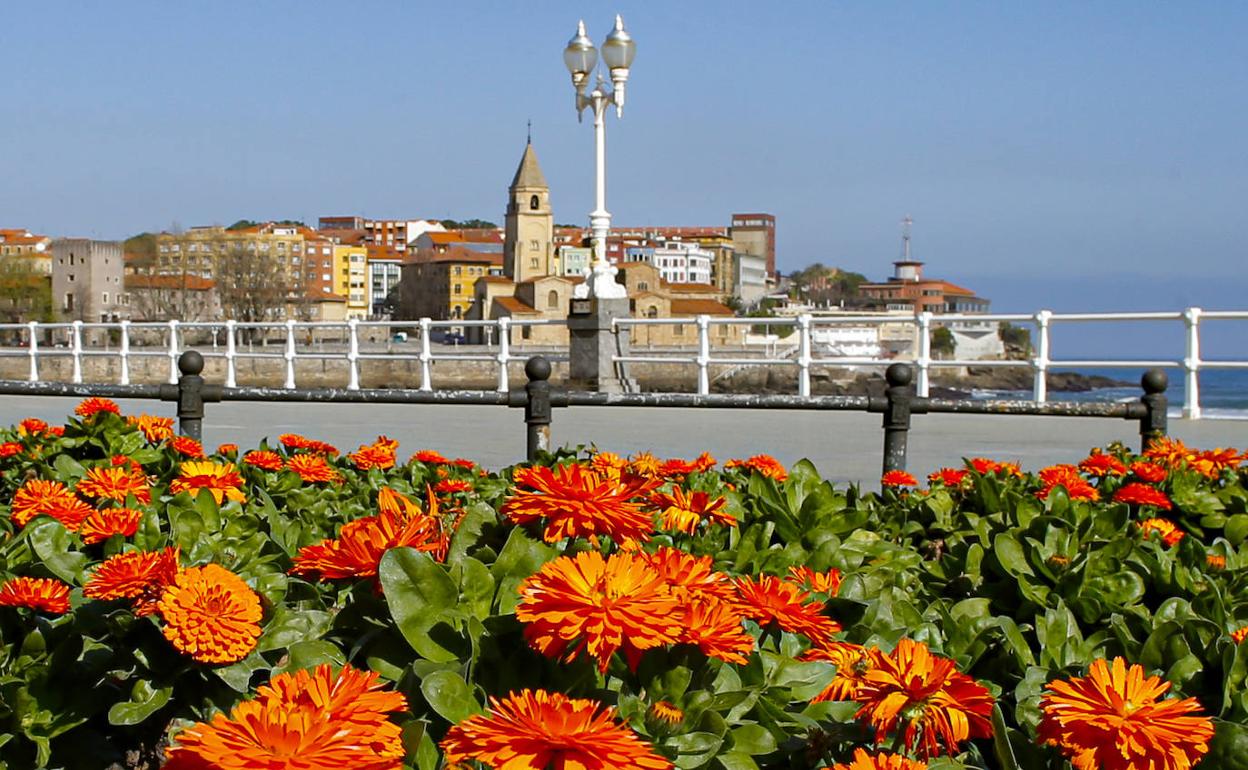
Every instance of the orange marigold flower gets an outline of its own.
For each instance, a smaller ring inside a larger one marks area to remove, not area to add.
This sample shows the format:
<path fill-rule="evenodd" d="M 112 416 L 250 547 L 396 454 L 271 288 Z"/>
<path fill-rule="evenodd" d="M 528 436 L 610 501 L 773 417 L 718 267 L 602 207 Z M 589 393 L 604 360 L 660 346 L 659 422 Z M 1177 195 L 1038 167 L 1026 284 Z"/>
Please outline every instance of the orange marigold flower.
<path fill-rule="evenodd" d="M 929 484 L 940 483 L 947 487 L 957 487 L 962 485 L 969 475 L 969 471 L 964 469 L 948 468 L 942 468 L 928 475 Z"/>
<path fill-rule="evenodd" d="M 110 508 L 92 511 L 82 523 L 78 531 L 85 544 L 92 544 L 104 541 L 115 535 L 129 537 L 136 533 L 144 512 L 140 509 L 124 508 Z"/>
<path fill-rule="evenodd" d="M 650 705 L 649 712 L 657 719 L 668 724 L 678 724 L 684 720 L 684 713 L 674 705 L 667 701 L 661 700 Z"/>
<path fill-rule="evenodd" d="M 563 770 L 670 770 L 672 763 L 658 755 L 629 728 L 617 721 L 615 709 L 589 699 L 572 699 L 561 693 L 526 689 L 502 699 L 491 698 L 489 714 L 473 716 L 452 727 L 440 745 L 448 762 L 456 763 L 476 760 L 496 770 L 517 770 L 555 768 Z"/>
<path fill-rule="evenodd" d="M 183 456 L 193 459 L 204 459 L 205 455 L 201 442 L 193 438 L 185 436 L 174 436 L 168 440 L 168 444 L 174 451 Z"/>
<path fill-rule="evenodd" d="M 968 461 L 971 467 L 977 474 L 984 475 L 1013 476 L 1020 479 L 1023 475 L 1021 469 L 1017 463 L 995 461 L 987 458 L 977 457 Z"/>
<path fill-rule="evenodd" d="M 728 526 L 737 526 L 737 520 L 723 509 L 728 501 L 722 497 L 711 499 L 707 493 L 702 491 L 687 492 L 679 486 L 675 486 L 670 493 L 657 492 L 652 495 L 651 502 L 660 509 L 661 526 L 665 529 L 694 534 L 699 524 L 703 522 Z"/>
<path fill-rule="evenodd" d="M 812 591 L 825 594 L 829 596 L 835 596 L 839 590 L 842 577 L 841 572 L 834 568 L 824 572 L 817 572 L 805 566 L 792 566 L 789 572 L 790 579 L 799 584 L 807 587 Z"/>
<path fill-rule="evenodd" d="M 1165 494 L 1156 488 L 1146 484 L 1133 482 L 1123 486 L 1116 491 L 1113 497 L 1113 502 L 1118 502 L 1130 504 L 1153 506 L 1162 510 L 1171 510 L 1173 506 L 1171 502 Z"/>
<path fill-rule="evenodd" d="M 1093 477 L 1120 476 L 1125 475 L 1127 470 L 1125 465 L 1117 458 L 1112 455 L 1102 453 L 1099 449 L 1093 451 L 1088 457 L 1078 463 L 1078 468 L 1084 473 Z"/>
<path fill-rule="evenodd" d="M 380 435 L 374 443 L 367 445 L 361 445 L 357 451 L 348 456 L 359 470 L 382 469 L 392 468 L 396 463 L 398 441 Z"/>
<path fill-rule="evenodd" d="M 188 568 L 178 573 L 166 588 L 157 606 L 164 623 L 163 633 L 176 649 L 203 663 L 233 663 L 246 657 L 255 646 L 261 631 L 259 623 L 262 615 L 259 597 L 238 575 L 216 564 L 210 564 L 200 567 Z"/>
<path fill-rule="evenodd" d="M 876 730 L 876 744 L 882 743 L 888 734 L 900 728 L 904 746 L 925 758 L 941 753 L 956 754 L 960 743 L 970 738 L 986 738 L 992 735 L 990 716 L 995 702 L 988 690 L 969 676 L 956 670 L 954 660 L 932 654 L 926 644 L 903 637 L 891 653 L 876 655 L 872 668 L 864 674 L 855 694 L 855 700 L 862 704 L 856 716 Z"/>
<path fill-rule="evenodd" d="M 4 582 L 0 587 L 0 606 L 24 607 L 49 614 L 63 614 L 70 609 L 69 597 L 70 587 L 59 580 L 47 578 L 16 577 Z"/>
<path fill-rule="evenodd" d="M 332 445 L 322 441 L 307 438 L 297 434 L 283 434 L 279 436 L 279 441 L 290 451 L 305 450 L 317 454 L 336 456 L 340 451 Z"/>
<path fill-rule="evenodd" d="M 1180 440 L 1168 437 L 1162 437 L 1154 440 L 1144 454 L 1146 458 L 1159 462 L 1172 469 L 1185 466 L 1194 453 L 1194 452 Z"/>
<path fill-rule="evenodd" d="M 1168 472 L 1164 467 L 1151 462 L 1139 461 L 1131 464 L 1130 469 L 1131 473 L 1144 482 L 1155 484 L 1162 482 L 1166 479 Z"/>
<path fill-rule="evenodd" d="M 167 439 L 173 438 L 174 434 L 174 418 L 153 416 L 145 414 L 126 416 L 127 423 L 135 427 L 143 433 L 147 441 L 154 444 Z"/>
<path fill-rule="evenodd" d="M 62 437 L 65 431 L 65 427 L 60 425 L 52 426 L 47 429 L 48 434 L 54 437 Z"/>
<path fill-rule="evenodd" d="M 835 675 L 825 688 L 811 702 L 840 701 L 849 701 L 856 700 L 857 691 L 865 675 L 874 665 L 874 661 L 878 654 L 878 650 L 869 649 L 860 645 L 846 642 L 832 641 L 824 647 L 813 648 L 802 654 L 800 661 L 825 661 L 833 663 L 836 667 Z"/>
<path fill-rule="evenodd" d="M 233 443 L 222 443 L 217 446 L 215 453 L 216 454 L 224 456 L 237 454 L 239 448 L 237 444 Z"/>
<path fill-rule="evenodd" d="M 735 582 L 739 598 L 738 609 L 744 616 L 755 619 L 764 627 L 773 623 L 783 630 L 804 635 L 817 646 L 825 646 L 832 641 L 831 637 L 842 630 L 841 625 L 823 614 L 825 603 L 811 598 L 809 593 L 772 575 L 763 575 L 755 579 L 751 577 L 740 578 Z"/>
<path fill-rule="evenodd" d="M 857 748 L 851 763 L 838 763 L 832 766 L 829 770 L 926 770 L 927 766 L 924 762 L 913 760 L 897 754 L 885 753 L 870 755 L 865 749 Z"/>
<path fill-rule="evenodd" d="M 60 482 L 37 479 L 29 479 L 15 493 L 10 506 L 10 517 L 16 526 L 20 527 L 24 526 L 37 515 L 47 515 L 60 521 L 65 528 L 72 531 L 77 529 L 93 509 Z"/>
<path fill-rule="evenodd" d="M 693 464 L 677 457 L 663 461 L 660 465 L 657 471 L 657 475 L 669 481 L 682 481 L 687 476 L 695 470 Z"/>
<path fill-rule="evenodd" d="M 280 471 L 284 466 L 284 460 L 278 453 L 267 450 L 253 450 L 245 453 L 242 459 L 242 463 L 267 471 Z"/>
<path fill-rule="evenodd" d="M 652 452 L 641 452 L 629 458 L 628 470 L 632 473 L 644 477 L 649 477 L 658 476 L 661 462 Z"/>
<path fill-rule="evenodd" d="M 113 401 L 107 398 L 93 397 L 89 397 L 80 402 L 75 409 L 75 414 L 84 418 L 88 418 L 102 412 L 108 412 L 120 416 L 121 412 L 120 407 Z"/>
<path fill-rule="evenodd" d="M 470 481 L 459 479 L 445 479 L 438 482 L 434 487 L 435 492 L 441 494 L 446 494 L 465 493 L 471 491 L 472 485 Z"/>
<path fill-rule="evenodd" d="M 744 630 L 742 615 L 729 603 L 711 598 L 697 597 L 684 602 L 680 610 L 680 623 L 677 643 L 696 646 L 704 655 L 744 666 L 748 661 L 747 656 L 754 650 L 755 639 Z"/>
<path fill-rule="evenodd" d="M 14 456 L 21 453 L 24 449 L 23 445 L 18 442 L 8 442 L 0 443 L 0 459 Z"/>
<path fill-rule="evenodd" d="M 1231 639 L 1240 645 L 1248 636 L 1248 626 L 1244 626 L 1230 633 Z"/>
<path fill-rule="evenodd" d="M 1206 752 L 1214 731 L 1210 719 L 1204 716 L 1196 699 L 1160 699 L 1171 685 L 1154 676 L 1145 677 L 1143 666 L 1127 664 L 1123 658 L 1117 656 L 1111 663 L 1103 659 L 1092 661 L 1087 676 L 1049 682 L 1040 703 L 1042 714 L 1037 737 L 1046 744 L 1057 746 L 1077 770 L 1189 770 Z"/>
<path fill-rule="evenodd" d="M 910 487 L 917 486 L 918 483 L 916 478 L 908 472 L 900 470 L 892 470 L 882 474 L 881 481 L 882 486 L 895 488 L 902 487 Z"/>
<path fill-rule="evenodd" d="M 337 579 L 376 577 L 379 564 L 386 551 L 400 547 L 411 547 L 431 554 L 435 560 L 444 560 L 449 543 L 449 536 L 443 530 L 440 522 L 436 498 L 430 493 L 427 513 L 423 512 L 407 498 L 384 487 L 379 494 L 379 514 L 343 524 L 337 539 L 327 539 L 318 544 L 303 547 L 295 558 L 291 573 L 304 575 L 319 574 L 322 579 Z"/>
<path fill-rule="evenodd" d="M 1185 537 L 1185 533 L 1169 520 L 1158 518 L 1149 518 L 1138 523 L 1144 538 L 1148 537 L 1154 532 L 1160 535 L 1166 546 L 1174 546 Z"/>
<path fill-rule="evenodd" d="M 325 456 L 318 454 L 297 454 L 290 457 L 286 464 L 287 470 L 294 472 L 305 482 L 335 483 L 341 481 L 341 475 L 327 463 Z"/>
<path fill-rule="evenodd" d="M 540 519 L 547 520 L 542 536 L 547 543 L 578 536 L 607 535 L 618 542 L 628 538 L 647 539 L 654 527 L 653 518 L 632 499 L 645 495 L 657 485 L 657 481 L 635 478 L 614 480 L 606 478 L 578 464 L 553 467 L 518 468 L 514 473 L 517 487 L 501 508 L 501 512 L 514 522 L 523 524 Z"/>
<path fill-rule="evenodd" d="M 1222 570 L 1226 568 L 1227 561 L 1224 555 L 1210 553 L 1206 557 L 1206 562 L 1208 567 L 1215 570 Z"/>
<path fill-rule="evenodd" d="M 194 495 L 198 493 L 193 490 L 207 489 L 219 506 L 226 499 L 242 502 L 247 498 L 241 488 L 243 481 L 232 464 L 207 461 L 188 461 L 181 464 L 179 476 L 170 482 L 169 489 L 176 494 L 185 491 Z"/>
<path fill-rule="evenodd" d="M 703 452 L 696 457 L 692 463 L 694 472 L 705 472 L 713 468 L 717 463 L 716 459 L 707 452 Z"/>
<path fill-rule="evenodd" d="M 1201 451 L 1193 454 L 1189 459 L 1189 466 L 1207 478 L 1216 479 L 1220 477 L 1223 471 L 1237 468 L 1243 459 L 1239 453 L 1233 449 L 1218 448 L 1214 450 Z"/>
<path fill-rule="evenodd" d="M 36 418 L 28 418 L 23 420 L 19 423 L 18 430 L 19 435 L 24 436 L 38 436 L 48 432 L 49 428 L 48 424 L 43 420 Z"/>
<path fill-rule="evenodd" d="M 88 468 L 85 478 L 79 481 L 76 488 L 79 493 L 89 497 L 111 500 L 120 503 L 124 503 L 131 494 L 138 502 L 146 504 L 151 502 L 151 493 L 146 476 L 127 467 L 117 466 Z"/>
<path fill-rule="evenodd" d="M 143 474 L 143 465 L 127 455 L 118 455 L 113 455 L 110 459 L 110 465 L 115 466 L 126 466 L 133 472 Z"/>
<path fill-rule="evenodd" d="M 152 614 L 166 586 L 171 583 L 179 568 L 179 548 L 171 547 L 158 552 L 128 551 L 111 557 L 98 566 L 84 585 L 83 594 L 88 598 L 105 600 L 120 599 L 135 599 L 135 614 L 141 616 Z"/>
<path fill-rule="evenodd" d="M 435 450 L 426 449 L 417 451 L 408 462 L 418 462 L 431 465 L 450 464 L 450 460 Z"/>
<path fill-rule="evenodd" d="M 450 460 L 449 464 L 468 470 L 476 469 L 476 463 L 471 460 L 464 458 L 457 458 Z"/>
<path fill-rule="evenodd" d="M 583 652 L 597 659 L 599 671 L 606 672 L 612 654 L 621 649 L 634 669 L 644 650 L 675 642 L 681 631 L 677 602 L 668 591 L 664 581 L 642 556 L 629 553 L 617 553 L 606 559 L 597 551 L 586 551 L 571 557 L 564 556 L 547 563 L 520 585 L 521 600 L 516 609 L 516 618 L 525 624 L 524 634 L 530 645 L 548 657 L 574 660 Z"/>
<path fill-rule="evenodd" d="M 1065 490 L 1069 499 L 1075 500 L 1098 501 L 1100 496 L 1097 489 L 1089 484 L 1080 474 L 1077 467 L 1066 464 L 1061 464 L 1041 469 L 1038 474 L 1043 485 L 1042 489 L 1036 493 L 1036 497 L 1043 500 L 1048 498 L 1053 489 L 1060 486 Z"/>
<path fill-rule="evenodd" d="M 348 664 L 335 676 L 329 666 L 323 664 L 312 671 L 303 670 L 280 674 L 258 689 L 255 698 L 238 704 L 228 715 L 217 713 L 209 723 L 198 723 L 175 735 L 175 744 L 168 749 L 166 770 L 325 770 L 344 768 L 355 770 L 399 770 L 404 756 L 399 726 L 389 721 L 388 714 L 405 709 L 407 703 L 401 694 L 382 690 L 377 673 L 359 671 Z"/>
<path fill-rule="evenodd" d="M 681 602 L 705 599 L 734 603 L 737 596 L 732 580 L 725 574 L 714 570 L 712 556 L 697 557 L 675 548 L 665 546 L 657 549 L 653 554 L 643 555 L 651 566 L 663 579 L 671 593 Z"/>
<path fill-rule="evenodd" d="M 777 481 L 785 481 L 788 476 L 787 470 L 779 461 L 769 455 L 759 454 L 744 460 L 740 459 L 729 460 L 724 466 L 725 470 L 739 468 L 747 472 L 751 471 L 759 473 L 764 476 L 772 478 Z"/>

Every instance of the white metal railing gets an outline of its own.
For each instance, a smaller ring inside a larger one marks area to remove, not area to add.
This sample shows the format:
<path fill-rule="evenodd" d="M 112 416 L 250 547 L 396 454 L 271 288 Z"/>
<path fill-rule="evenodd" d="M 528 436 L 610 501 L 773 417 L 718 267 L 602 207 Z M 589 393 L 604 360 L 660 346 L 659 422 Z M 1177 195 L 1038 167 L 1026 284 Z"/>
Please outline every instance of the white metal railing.
<path fill-rule="evenodd" d="M 70 382 L 84 382 L 83 360 L 87 357 L 114 358 L 117 362 L 117 384 L 130 385 L 135 358 L 167 358 L 169 383 L 178 382 L 177 359 L 184 349 L 194 346 L 207 358 L 219 358 L 225 361 L 224 386 L 236 387 L 240 361 L 252 360 L 282 360 L 284 389 L 296 389 L 299 360 L 345 361 L 348 390 L 359 390 L 362 362 L 372 360 L 420 362 L 420 390 L 433 391 L 432 366 L 438 361 L 482 361 L 495 366 L 498 392 L 510 390 L 508 364 L 528 358 L 529 352 L 512 353 L 513 344 L 534 345 L 525 339 L 513 340 L 518 331 L 523 337 L 531 327 L 567 325 L 564 320 L 435 320 L 423 318 L 409 321 L 265 322 L 186 322 L 182 321 L 90 323 L 85 322 L 0 324 L 0 358 L 24 356 L 29 360 L 28 381 L 41 382 L 40 361 L 56 358 L 70 358 Z M 482 344 L 459 344 L 458 331 L 479 330 Z M 434 338 L 451 330 L 457 330 L 454 343 Z M 397 332 L 415 335 L 415 339 L 397 339 Z M 188 335 L 197 339 L 187 342 Z"/>
<path fill-rule="evenodd" d="M 1180 311 L 1148 312 L 1057 313 L 1045 309 L 1032 314 L 933 314 L 927 311 L 913 316 L 850 315 L 824 316 L 805 314 L 789 318 L 727 318 L 702 315 L 682 318 L 622 318 L 615 321 L 616 328 L 682 324 L 696 327 L 698 334 L 696 354 L 615 355 L 616 363 L 683 363 L 698 367 L 698 393 L 709 394 L 710 367 L 782 366 L 798 368 L 797 395 L 811 395 L 811 369 L 816 366 L 887 366 L 900 360 L 913 362 L 917 369 L 917 395 L 929 395 L 931 371 L 941 368 L 982 367 L 1024 367 L 1032 370 L 1032 399 L 1041 402 L 1048 401 L 1047 374 L 1052 368 L 1169 368 L 1183 371 L 1183 417 L 1201 419 L 1199 371 L 1210 369 L 1248 369 L 1248 360 L 1201 358 L 1201 324 L 1213 320 L 1248 320 L 1248 311 L 1206 311 L 1196 307 Z M 1054 324 L 1131 322 L 1135 321 L 1181 322 L 1184 326 L 1185 354 L 1182 358 L 1053 359 L 1052 354 L 1052 328 Z M 1029 324 L 1033 330 L 1034 354 L 1027 360 L 997 360 L 936 359 L 931 354 L 931 332 L 936 324 L 981 323 L 999 324 L 1003 322 Z M 912 326 L 911 354 L 897 357 L 815 356 L 812 338 L 818 327 L 899 325 Z M 792 327 L 798 336 L 795 357 L 711 357 L 711 326 Z"/>

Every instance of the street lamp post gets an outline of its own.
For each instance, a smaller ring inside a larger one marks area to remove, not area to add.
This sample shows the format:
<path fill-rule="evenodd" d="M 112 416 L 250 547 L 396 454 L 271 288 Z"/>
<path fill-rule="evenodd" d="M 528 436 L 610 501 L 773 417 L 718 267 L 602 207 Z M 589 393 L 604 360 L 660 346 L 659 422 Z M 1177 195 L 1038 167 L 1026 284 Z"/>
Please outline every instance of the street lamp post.
<path fill-rule="evenodd" d="M 592 108 L 594 116 L 596 165 L 596 205 L 590 216 L 594 259 L 587 272 L 585 282 L 574 289 L 574 296 L 614 299 L 627 297 L 626 289 L 615 281 L 616 269 L 607 260 L 607 242 L 611 217 L 605 207 L 605 113 L 608 106 L 614 104 L 618 117 L 622 117 L 629 68 L 635 55 L 635 43 L 625 30 L 621 17 L 617 14 L 614 27 L 602 45 L 602 60 L 609 72 L 612 88 L 608 91 L 601 71 L 592 92 L 585 93 L 598 62 L 598 51 L 587 35 L 584 21 L 579 21 L 577 32 L 564 50 L 565 63 L 572 77 L 579 121 L 585 108 Z"/>

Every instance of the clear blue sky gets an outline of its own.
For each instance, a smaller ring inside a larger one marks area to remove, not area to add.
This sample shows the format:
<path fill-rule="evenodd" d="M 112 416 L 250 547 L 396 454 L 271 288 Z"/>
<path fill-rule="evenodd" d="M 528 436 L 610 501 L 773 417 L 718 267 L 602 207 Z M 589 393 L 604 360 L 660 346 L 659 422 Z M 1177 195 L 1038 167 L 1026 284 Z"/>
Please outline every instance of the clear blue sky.
<path fill-rule="evenodd" d="M 898 251 L 898 220 L 913 215 L 915 254 L 929 262 L 929 273 L 971 285 L 1006 310 L 1248 305 L 1244 212 L 1248 196 L 1248 3 L 985 3 L 680 2 L 676 3 L 132 2 L 109 2 L 10 2 L 0 10 L 0 226 L 25 226 L 44 233 L 115 238 L 167 226 L 356 213 L 374 217 L 479 217 L 499 221 L 529 119 L 559 222 L 584 222 L 592 203 L 592 130 L 577 124 L 560 52 L 581 16 L 598 42 L 618 9 L 639 44 L 625 117 L 608 123 L 609 206 L 618 224 L 724 224 L 733 211 L 768 210 L 779 217 L 779 267 L 788 271 L 817 260 L 883 278 Z"/>

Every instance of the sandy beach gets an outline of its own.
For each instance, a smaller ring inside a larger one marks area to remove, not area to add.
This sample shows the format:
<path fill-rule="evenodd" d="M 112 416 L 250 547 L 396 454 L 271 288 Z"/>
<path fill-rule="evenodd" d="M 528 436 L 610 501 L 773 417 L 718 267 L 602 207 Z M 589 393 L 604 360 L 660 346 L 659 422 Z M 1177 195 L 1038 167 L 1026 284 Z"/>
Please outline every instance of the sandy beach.
<path fill-rule="evenodd" d="M 845 412 L 808 412 L 580 407 L 556 410 L 552 428 L 555 445 L 593 444 L 622 454 L 649 449 L 663 456 L 691 457 L 706 449 L 721 460 L 768 452 L 787 464 L 808 457 L 826 477 L 842 481 L 876 482 L 880 473 L 882 435 L 880 415 Z M 208 405 L 203 439 L 209 447 L 225 441 L 252 448 L 265 436 L 275 441 L 279 433 L 300 432 L 350 450 L 383 434 L 400 441 L 400 456 L 431 447 L 451 456 L 464 456 L 496 469 L 523 459 L 525 436 L 521 410 L 501 407 L 444 405 L 327 405 L 232 403 Z M 1030 470 L 1054 463 L 1078 461 L 1092 447 L 1119 440 L 1138 446 L 1138 423 L 1126 420 L 984 415 L 915 415 L 910 438 L 909 469 L 918 476 L 976 454 L 1018 462 Z M 1248 421 L 1171 419 L 1171 434 L 1196 447 L 1248 447 Z M 31 415 L 54 423 L 63 421 L 77 403 L 74 398 L 0 396 L 0 424 L 9 425 Z M 123 411 L 173 414 L 172 404 L 122 400 Z"/>

